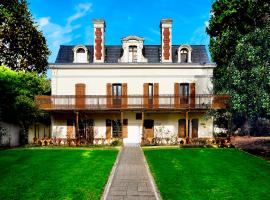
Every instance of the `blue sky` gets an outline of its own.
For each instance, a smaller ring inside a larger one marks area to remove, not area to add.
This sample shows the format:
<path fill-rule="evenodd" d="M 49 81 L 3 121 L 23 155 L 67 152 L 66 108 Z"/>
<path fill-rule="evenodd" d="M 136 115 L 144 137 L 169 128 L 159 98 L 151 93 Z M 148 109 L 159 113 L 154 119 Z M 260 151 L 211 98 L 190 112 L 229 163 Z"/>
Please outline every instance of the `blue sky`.
<path fill-rule="evenodd" d="M 60 44 L 93 44 L 93 34 L 92 19 L 96 19 L 103 18 L 106 22 L 105 44 L 110 45 L 114 44 L 117 45 L 121 44 L 121 38 L 130 35 L 137 35 L 145 38 L 145 44 L 160 44 L 160 31 L 159 27 L 160 19 L 165 18 L 171 18 L 173 21 L 173 29 L 172 36 L 173 44 L 209 44 L 209 38 L 205 32 L 205 28 L 209 19 L 212 0 L 122 0 L 28 0 L 31 13 L 46 37 L 51 53 L 49 60 L 50 64 L 55 61 Z"/>

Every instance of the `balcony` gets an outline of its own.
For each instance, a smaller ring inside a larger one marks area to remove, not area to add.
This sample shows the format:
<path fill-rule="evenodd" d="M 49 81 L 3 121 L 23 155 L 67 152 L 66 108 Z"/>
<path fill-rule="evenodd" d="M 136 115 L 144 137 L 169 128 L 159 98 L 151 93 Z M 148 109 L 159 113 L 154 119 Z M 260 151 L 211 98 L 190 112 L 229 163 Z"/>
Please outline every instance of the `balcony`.
<path fill-rule="evenodd" d="M 50 111 L 57 110 L 123 110 L 172 110 L 195 109 L 223 109 L 228 108 L 228 104 L 229 96 L 225 95 L 198 94 L 196 95 L 185 96 L 165 95 L 153 96 L 153 98 L 149 98 L 148 96 L 138 95 L 119 96 L 93 95 L 78 96 L 74 95 L 63 95 L 41 96 L 36 96 L 35 99 L 36 105 L 41 109 Z"/>

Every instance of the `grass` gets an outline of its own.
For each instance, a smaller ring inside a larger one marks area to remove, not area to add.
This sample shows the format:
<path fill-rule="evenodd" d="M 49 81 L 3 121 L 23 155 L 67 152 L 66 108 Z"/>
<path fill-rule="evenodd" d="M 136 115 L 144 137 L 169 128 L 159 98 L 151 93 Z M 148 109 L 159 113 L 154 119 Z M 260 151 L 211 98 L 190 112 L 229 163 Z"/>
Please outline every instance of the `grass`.
<path fill-rule="evenodd" d="M 163 149 L 145 148 L 144 151 L 146 158 L 162 197 L 166 200 L 175 200 L 179 199 L 190 200 L 192 199 L 197 200 L 227 199 L 248 200 L 254 199 L 266 200 L 270 199 L 270 163 L 266 161 L 236 149 Z"/>
<path fill-rule="evenodd" d="M 53 148 L 43 149 L 35 148 L 33 149 L 22 149 L 6 150 L 0 151 L 0 199 L 77 199 L 100 199 L 110 172 L 116 158 L 118 151 L 114 149 L 51 149 Z"/>

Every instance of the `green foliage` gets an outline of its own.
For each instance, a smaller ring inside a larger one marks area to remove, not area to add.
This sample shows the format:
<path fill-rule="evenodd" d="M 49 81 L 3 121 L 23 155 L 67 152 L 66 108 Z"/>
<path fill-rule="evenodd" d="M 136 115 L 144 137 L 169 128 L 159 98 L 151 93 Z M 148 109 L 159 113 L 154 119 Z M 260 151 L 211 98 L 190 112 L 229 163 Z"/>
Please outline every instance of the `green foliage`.
<path fill-rule="evenodd" d="M 50 92 L 50 81 L 46 80 L 44 75 L 39 75 L 35 72 L 17 72 L 13 71 L 6 67 L 0 67 L 0 104 L 0 108 L 1 112 L 0 115 L 0 119 L 7 122 L 16 123 L 20 125 L 25 129 L 27 129 L 29 125 L 35 121 L 48 121 L 48 115 L 42 111 L 37 109 L 34 102 L 34 96 L 37 95 L 45 94 Z"/>
<path fill-rule="evenodd" d="M 47 47 L 45 38 L 43 36 L 41 31 L 39 31 L 37 26 L 34 22 L 31 14 L 28 9 L 26 0 L 2 0 L 0 4 L 0 59 L 0 65 L 5 65 L 9 67 L 14 70 L 35 71 L 40 73 L 46 71 L 48 65 L 47 58 L 48 60 L 49 51 Z"/>
<path fill-rule="evenodd" d="M 214 2 L 212 6 L 212 14 L 207 32 L 210 36 L 210 50 L 213 60 L 217 65 L 214 71 L 214 78 L 213 80 L 215 93 L 228 93 L 231 97 L 231 112 L 234 118 L 244 118 L 252 124 L 260 117 L 270 118 L 270 68 L 269 64 L 270 60 L 270 40 L 269 36 L 270 26 L 270 4 L 268 0 L 220 0 Z"/>
<path fill-rule="evenodd" d="M 121 146 L 122 145 L 122 141 L 118 139 L 114 139 L 111 143 L 111 146 Z"/>
<path fill-rule="evenodd" d="M 248 199 L 252 200 L 261 199 L 270 199 L 270 184 L 270 163 L 266 161 L 243 152 L 236 149 L 216 149 L 212 148 L 196 149 L 172 149 L 145 148 L 144 153 L 154 178 L 161 193 L 162 199 L 171 199 L 175 200 L 182 199 L 189 200 L 193 199 L 208 200 L 210 199 L 215 200 L 219 199 L 234 200 L 244 200 Z"/>
<path fill-rule="evenodd" d="M 20 149 L 0 151 L 0 167 L 1 171 L 0 176 L 0 199 L 18 199 L 22 200 L 35 199 L 63 199 L 76 199 L 81 200 L 85 199 L 98 200 L 101 196 L 111 170 L 117 156 L 117 149 L 67 149 L 51 149 Z"/>

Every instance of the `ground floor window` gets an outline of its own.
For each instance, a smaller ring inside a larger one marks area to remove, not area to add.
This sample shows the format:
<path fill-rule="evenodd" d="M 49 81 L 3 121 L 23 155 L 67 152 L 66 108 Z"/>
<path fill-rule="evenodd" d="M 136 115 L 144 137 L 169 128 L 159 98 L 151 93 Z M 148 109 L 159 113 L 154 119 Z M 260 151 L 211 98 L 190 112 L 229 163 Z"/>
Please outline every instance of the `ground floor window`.
<path fill-rule="evenodd" d="M 112 120 L 112 127 L 113 131 L 112 129 L 113 135 L 113 137 L 121 137 L 122 131 L 122 129 L 121 120 L 117 119 L 118 120 Z"/>
<path fill-rule="evenodd" d="M 83 119 L 79 120 L 79 134 L 80 138 L 83 138 L 87 140 L 92 140 L 94 137 L 94 120 L 92 119 Z"/>

